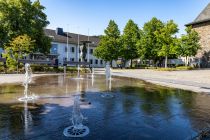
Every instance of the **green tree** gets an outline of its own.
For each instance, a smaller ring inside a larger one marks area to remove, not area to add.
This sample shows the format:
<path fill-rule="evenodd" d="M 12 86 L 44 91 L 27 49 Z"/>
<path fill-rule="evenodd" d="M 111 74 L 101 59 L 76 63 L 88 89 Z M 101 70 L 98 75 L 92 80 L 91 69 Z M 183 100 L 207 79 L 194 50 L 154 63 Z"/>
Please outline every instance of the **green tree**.
<path fill-rule="evenodd" d="M 139 56 L 143 59 L 147 59 L 152 60 L 156 63 L 160 58 L 158 55 L 158 51 L 160 50 L 161 46 L 161 44 L 159 43 L 155 34 L 155 32 L 160 32 L 160 30 L 164 27 L 164 23 L 160 20 L 159 20 L 155 17 L 153 17 L 150 21 L 144 24 L 142 32 L 141 38 L 138 42 L 137 44 L 138 52 Z"/>
<path fill-rule="evenodd" d="M 168 57 L 172 55 L 177 55 L 178 53 L 177 49 L 178 49 L 177 39 L 175 35 L 178 31 L 178 27 L 177 24 L 174 23 L 173 20 L 169 20 L 171 21 L 168 21 L 160 31 L 156 31 L 155 33 L 157 40 L 160 44 L 161 46 L 160 50 L 158 52 L 158 56 L 162 56 L 165 57 L 165 67 L 167 68 L 168 61 Z"/>
<path fill-rule="evenodd" d="M 5 53 L 3 54 L 7 59 L 7 65 L 9 68 L 14 70 L 18 64 L 18 59 L 22 59 L 25 55 L 26 56 L 34 50 L 35 42 L 35 41 L 31 39 L 28 35 L 21 35 L 15 38 L 9 43 L 7 44 L 9 45 L 5 46 Z"/>
<path fill-rule="evenodd" d="M 26 34 L 32 38 L 35 42 L 35 47 L 34 51 L 45 53 L 49 53 L 50 48 L 51 46 L 49 37 L 45 36 L 43 28 L 44 29 L 49 23 L 49 21 L 47 21 L 47 17 L 45 13 L 42 11 L 46 8 L 40 4 L 39 0 L 35 0 L 33 3 L 28 0 L 0 0 L 0 47 L 5 47 L 7 43 L 8 43 L 14 38 L 20 35 Z"/>
<path fill-rule="evenodd" d="M 140 38 L 140 32 L 137 24 L 135 24 L 133 20 L 129 20 L 126 25 L 124 29 L 123 34 L 121 38 L 122 38 L 122 42 L 123 44 L 121 50 L 120 48 L 121 52 L 121 54 L 122 58 L 126 61 L 125 62 L 130 59 L 131 63 L 130 67 L 132 68 L 132 60 L 136 58 L 138 58 L 137 42 Z"/>
<path fill-rule="evenodd" d="M 195 30 L 192 29 L 192 27 L 187 27 L 185 30 L 187 34 L 186 35 L 182 35 L 181 38 L 181 42 L 180 46 L 179 51 L 180 56 L 182 56 L 186 58 L 186 60 L 185 65 L 187 66 L 188 64 L 187 59 L 189 58 L 187 57 L 195 56 L 197 53 L 199 49 L 201 49 L 199 42 L 200 38 L 198 34 Z"/>
<path fill-rule="evenodd" d="M 99 45 L 94 51 L 94 56 L 95 56 L 104 60 L 107 62 L 109 61 L 112 65 L 112 62 L 113 60 L 117 60 L 119 56 L 119 49 L 121 44 L 120 41 L 120 32 L 117 25 L 114 20 L 110 20 L 108 27 L 107 27 L 104 32 L 106 34 L 102 36 L 101 35 Z"/>

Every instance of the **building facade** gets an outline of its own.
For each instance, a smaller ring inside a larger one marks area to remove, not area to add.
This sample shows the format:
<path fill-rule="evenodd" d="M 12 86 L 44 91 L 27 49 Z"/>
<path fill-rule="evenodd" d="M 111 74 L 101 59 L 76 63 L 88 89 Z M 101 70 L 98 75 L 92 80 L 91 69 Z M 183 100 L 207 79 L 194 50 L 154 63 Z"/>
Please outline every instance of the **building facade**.
<path fill-rule="evenodd" d="M 198 16 L 194 21 L 186 25 L 187 26 L 192 26 L 193 29 L 199 34 L 200 38 L 200 42 L 199 42 L 201 46 L 201 50 L 199 50 L 194 60 L 195 61 L 200 64 L 201 67 L 210 67 L 210 2 L 205 8 Z"/>
<path fill-rule="evenodd" d="M 58 63 L 59 65 L 63 65 L 64 63 L 64 61 L 77 62 L 81 62 L 81 49 L 84 45 L 83 41 L 84 42 L 91 42 L 86 44 L 87 50 L 87 52 L 86 59 L 82 61 L 89 62 L 92 67 L 103 67 L 105 66 L 105 62 L 101 59 L 96 58 L 93 54 L 93 53 L 95 49 L 98 45 L 99 41 L 99 37 L 95 36 L 87 36 L 78 34 L 63 32 L 63 30 L 64 29 L 60 28 L 55 29 L 57 30 L 45 29 L 45 34 L 52 39 L 51 45 L 52 45 L 51 49 L 50 50 L 50 54 L 58 55 Z"/>
<path fill-rule="evenodd" d="M 100 40 L 98 36 L 89 36 L 78 34 L 64 32 L 62 28 L 57 28 L 56 30 L 48 29 L 44 29 L 45 35 L 51 38 L 52 40 L 51 45 L 50 54 L 46 56 L 46 55 L 39 53 L 34 53 L 30 55 L 29 55 L 28 59 L 38 60 L 42 59 L 43 60 L 47 59 L 53 62 L 56 57 L 58 60 L 58 65 L 63 66 L 63 65 L 65 61 L 76 62 L 81 62 L 81 61 L 85 62 L 89 62 L 91 67 L 105 67 L 105 61 L 101 59 L 96 58 L 93 54 L 94 51 L 98 45 Z M 82 52 L 81 50 L 84 45 L 86 45 L 87 48 L 87 52 L 85 60 L 81 59 Z M 117 67 L 117 62 L 113 60 L 112 65 L 113 67 Z M 0 50 L 0 58 L 1 58 L 4 51 L 1 47 Z M 90 42 L 85 44 L 84 44 L 85 42 Z"/>

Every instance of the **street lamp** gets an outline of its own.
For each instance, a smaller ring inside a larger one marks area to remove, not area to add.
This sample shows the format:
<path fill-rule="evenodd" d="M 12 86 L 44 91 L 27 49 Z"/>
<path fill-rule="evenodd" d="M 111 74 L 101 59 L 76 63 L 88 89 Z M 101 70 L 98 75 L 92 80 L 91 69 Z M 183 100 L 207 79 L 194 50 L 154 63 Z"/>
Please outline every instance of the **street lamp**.
<path fill-rule="evenodd" d="M 78 37 L 78 55 L 77 53 L 78 59 L 77 57 L 79 63 L 80 53 L 80 40 L 79 31 L 79 27 L 77 27 Z"/>
<path fill-rule="evenodd" d="M 88 52 L 87 50 L 88 56 L 87 61 L 89 64 L 89 42 L 88 45 Z M 88 31 L 88 41 L 90 41 L 89 38 L 89 28 Z"/>
<path fill-rule="evenodd" d="M 67 24 L 67 48 L 65 49 L 67 49 L 66 53 L 67 59 L 66 61 L 68 61 L 68 56 L 69 58 L 68 51 L 68 45 L 69 45 L 68 41 L 69 43 L 68 39 L 69 41 L 68 34 L 69 28 L 69 24 Z"/>

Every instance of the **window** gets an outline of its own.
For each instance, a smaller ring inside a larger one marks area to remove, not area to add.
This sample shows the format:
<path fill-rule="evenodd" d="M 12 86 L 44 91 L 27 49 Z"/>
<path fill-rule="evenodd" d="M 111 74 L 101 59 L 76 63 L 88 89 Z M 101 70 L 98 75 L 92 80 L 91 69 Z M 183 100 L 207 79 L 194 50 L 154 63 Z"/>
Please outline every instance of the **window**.
<path fill-rule="evenodd" d="M 66 45 L 64 51 L 67 52 L 67 47 Z"/>
<path fill-rule="evenodd" d="M 90 60 L 90 64 L 93 64 L 93 60 L 91 58 Z"/>
<path fill-rule="evenodd" d="M 90 49 L 90 54 L 93 54 L 93 49 Z"/>
<path fill-rule="evenodd" d="M 98 60 L 96 58 L 95 63 L 96 64 L 98 64 Z"/>
<path fill-rule="evenodd" d="M 74 62 L 74 58 L 71 58 L 70 61 L 73 62 Z"/>
<path fill-rule="evenodd" d="M 57 54 L 58 52 L 58 45 L 56 44 L 52 44 L 50 51 L 51 54 Z"/>
<path fill-rule="evenodd" d="M 73 46 L 71 49 L 71 52 L 75 53 L 73 52 L 75 52 L 75 48 Z"/>
<path fill-rule="evenodd" d="M 87 62 L 87 59 L 85 59 L 85 62 Z"/>
<path fill-rule="evenodd" d="M 0 50 L 0 58 L 2 58 L 3 49 L 1 47 Z"/>
<path fill-rule="evenodd" d="M 79 57 L 79 62 L 81 62 L 81 59 Z"/>
<path fill-rule="evenodd" d="M 103 60 L 100 60 L 100 64 L 103 64 Z"/>

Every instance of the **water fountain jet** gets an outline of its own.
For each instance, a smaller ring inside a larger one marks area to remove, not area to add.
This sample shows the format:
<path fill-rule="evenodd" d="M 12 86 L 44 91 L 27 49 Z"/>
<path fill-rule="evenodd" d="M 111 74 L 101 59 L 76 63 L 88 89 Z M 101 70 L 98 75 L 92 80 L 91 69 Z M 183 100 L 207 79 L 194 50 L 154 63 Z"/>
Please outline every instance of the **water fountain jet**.
<path fill-rule="evenodd" d="M 77 91 L 78 91 L 74 98 L 74 102 L 72 114 L 72 118 L 71 119 L 72 125 L 64 129 L 63 134 L 67 137 L 83 137 L 89 134 L 89 129 L 88 127 L 83 125 L 82 122 L 86 119 L 82 114 L 80 108 L 80 98 L 79 94 L 81 94 L 80 89 L 80 78 L 77 82 Z"/>
<path fill-rule="evenodd" d="M 22 120 L 24 125 L 24 131 L 26 135 L 29 131 L 29 125 L 30 127 L 33 123 L 32 115 L 30 111 L 28 109 L 28 102 L 26 101 L 24 101 L 24 107 Z"/>
<path fill-rule="evenodd" d="M 91 77 L 93 78 L 94 76 L 95 71 L 94 73 L 94 67 L 92 67 Z"/>
<path fill-rule="evenodd" d="M 101 97 L 105 98 L 109 98 L 107 99 L 112 98 L 115 96 L 111 94 L 111 80 L 112 82 L 111 73 L 111 69 L 109 64 L 106 64 L 106 72 L 105 70 L 106 78 L 106 89 L 107 89 L 106 93 L 102 93 Z"/>
<path fill-rule="evenodd" d="M 92 74 L 91 80 L 92 86 L 93 88 L 94 82 L 94 68 L 92 68 L 92 73 L 91 76 Z"/>
<path fill-rule="evenodd" d="M 106 66 L 105 72 L 106 76 L 106 80 L 111 80 L 111 71 L 110 64 L 107 63 Z"/>
<path fill-rule="evenodd" d="M 28 94 L 29 90 L 28 89 L 29 83 L 31 83 L 32 77 L 32 71 L 30 65 L 31 64 L 26 63 L 25 66 L 25 78 L 23 83 L 24 89 L 24 97 L 19 98 L 18 100 L 21 101 L 28 101 L 33 100 L 37 98 L 35 95 L 30 95 Z"/>
<path fill-rule="evenodd" d="M 77 77 L 79 80 L 80 76 L 80 65 L 78 63 L 77 72 L 78 70 Z"/>

